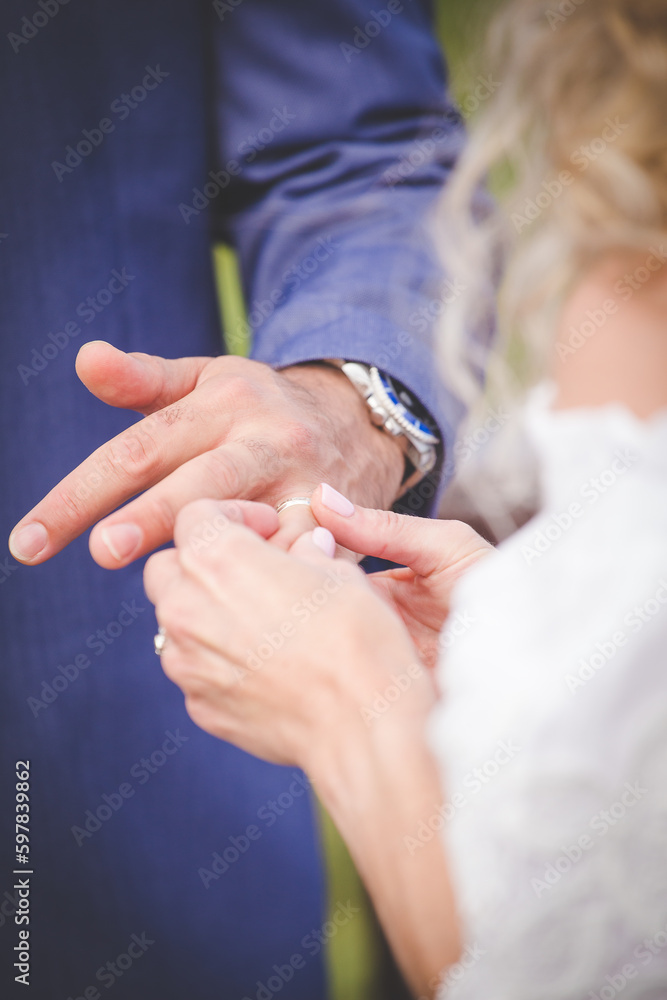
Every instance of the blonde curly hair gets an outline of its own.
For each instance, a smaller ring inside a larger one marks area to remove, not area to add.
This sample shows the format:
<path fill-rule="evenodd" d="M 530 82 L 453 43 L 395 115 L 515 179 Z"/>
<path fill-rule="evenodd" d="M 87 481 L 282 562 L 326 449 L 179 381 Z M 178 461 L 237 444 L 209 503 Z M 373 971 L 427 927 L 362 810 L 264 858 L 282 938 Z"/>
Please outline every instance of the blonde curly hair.
<path fill-rule="evenodd" d="M 667 237 L 667 1 L 657 0 L 510 0 L 495 18 L 489 36 L 485 69 L 501 83 L 484 107 L 442 203 L 440 225 L 447 234 L 446 267 L 465 289 L 444 317 L 440 347 L 445 371 L 469 401 L 479 393 L 478 374 L 484 363 L 483 336 L 476 349 L 463 348 L 465 330 L 484 328 L 497 302 L 497 275 L 504 260 L 500 299 L 500 329 L 518 331 L 527 344 L 534 375 L 542 368 L 552 340 L 556 314 L 567 292 L 597 259 L 611 251 L 634 252 L 649 248 Z M 475 206 L 478 187 L 499 166 L 514 178 L 508 194 L 484 215 Z"/>

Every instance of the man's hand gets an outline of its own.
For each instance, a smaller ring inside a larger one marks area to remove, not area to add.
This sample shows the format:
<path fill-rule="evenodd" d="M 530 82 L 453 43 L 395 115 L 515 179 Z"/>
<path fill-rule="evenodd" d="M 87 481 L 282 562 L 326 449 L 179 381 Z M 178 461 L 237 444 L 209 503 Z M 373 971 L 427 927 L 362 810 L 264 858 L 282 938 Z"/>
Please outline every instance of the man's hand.
<path fill-rule="evenodd" d="M 324 479 L 366 506 L 387 507 L 398 497 L 404 462 L 399 445 L 372 425 L 364 402 L 343 374 L 323 366 L 307 365 L 276 371 L 259 362 L 233 356 L 169 360 L 142 354 L 125 354 L 104 341 L 83 345 L 77 357 L 77 374 L 92 393 L 110 405 L 137 410 L 146 416 L 97 450 L 63 480 L 19 522 L 10 537 L 10 549 L 17 560 L 32 565 L 46 561 L 93 524 L 89 550 L 103 568 L 120 568 L 172 539 L 176 515 L 185 504 L 201 498 L 261 500 L 275 506 L 287 497 L 307 495 Z M 307 506 L 296 506 L 281 513 L 281 527 L 271 539 L 284 548 L 315 523 Z M 139 493 L 143 494 L 120 510 L 114 509 Z"/>

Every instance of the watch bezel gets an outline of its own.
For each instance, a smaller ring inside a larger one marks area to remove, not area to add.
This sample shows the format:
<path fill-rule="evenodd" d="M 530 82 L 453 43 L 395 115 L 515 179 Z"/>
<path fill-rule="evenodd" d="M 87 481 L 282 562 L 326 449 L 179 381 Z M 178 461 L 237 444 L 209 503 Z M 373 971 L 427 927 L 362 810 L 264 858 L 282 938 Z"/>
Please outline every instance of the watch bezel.
<path fill-rule="evenodd" d="M 424 444 L 434 446 L 440 445 L 440 439 L 426 423 L 404 405 L 394 384 L 397 380 L 384 373 L 375 366 L 369 366 L 370 381 L 374 393 L 380 404 L 385 406 L 389 414 L 407 434 Z"/>

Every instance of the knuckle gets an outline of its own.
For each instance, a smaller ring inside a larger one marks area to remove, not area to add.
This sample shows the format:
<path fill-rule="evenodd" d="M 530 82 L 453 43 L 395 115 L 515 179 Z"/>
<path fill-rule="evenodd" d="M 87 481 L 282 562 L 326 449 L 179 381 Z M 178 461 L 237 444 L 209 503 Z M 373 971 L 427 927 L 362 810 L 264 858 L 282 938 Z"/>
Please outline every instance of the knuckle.
<path fill-rule="evenodd" d="M 104 467 L 102 471 L 114 478 L 124 479 L 129 478 L 133 479 L 137 474 L 144 475 L 156 471 L 159 460 L 159 450 L 151 434 L 144 429 L 124 436 L 109 444 L 105 457 L 102 461 Z"/>
<path fill-rule="evenodd" d="M 266 438 L 238 438 L 237 443 L 243 446 L 249 455 L 257 488 L 265 487 L 276 480 L 285 470 L 285 462 L 274 441 Z"/>
<path fill-rule="evenodd" d="M 263 392 L 256 380 L 240 373 L 233 373 L 225 380 L 224 391 L 224 403 L 226 408 L 231 405 L 235 408 L 244 409 L 254 408 L 260 402 Z"/>
<path fill-rule="evenodd" d="M 163 671 L 168 678 L 182 690 L 186 697 L 190 697 L 202 700 L 208 686 L 199 676 L 190 659 L 183 655 L 177 648 L 167 645 L 160 658 Z"/>
<path fill-rule="evenodd" d="M 380 509 L 375 512 L 375 520 L 378 529 L 384 534 L 394 536 L 405 529 L 404 516 L 398 514 L 393 511 Z"/>
<path fill-rule="evenodd" d="M 79 489 L 73 494 L 65 490 L 59 490 L 57 494 L 57 498 L 59 506 L 68 521 L 70 521 L 76 525 L 86 513 L 87 509 L 86 497 L 81 494 Z"/>
<path fill-rule="evenodd" d="M 182 419 L 193 421 L 196 415 L 193 409 L 185 405 L 182 401 L 168 405 L 155 412 L 155 419 L 168 426 L 170 426 Z"/>
<path fill-rule="evenodd" d="M 317 455 L 320 439 L 315 427 L 300 420 L 289 420 L 284 423 L 281 435 L 285 450 L 293 456 L 301 456 L 309 459 Z"/>

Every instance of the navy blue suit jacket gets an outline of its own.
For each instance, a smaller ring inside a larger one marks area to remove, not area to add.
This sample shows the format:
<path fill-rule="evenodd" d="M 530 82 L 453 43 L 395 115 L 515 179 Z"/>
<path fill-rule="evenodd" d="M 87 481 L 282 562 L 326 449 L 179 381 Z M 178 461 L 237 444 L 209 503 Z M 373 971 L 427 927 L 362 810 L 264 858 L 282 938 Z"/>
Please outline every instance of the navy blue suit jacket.
<path fill-rule="evenodd" d="M 408 383 L 433 413 L 449 443 L 460 407 L 434 374 L 430 337 L 442 297 L 441 276 L 427 235 L 434 201 L 461 143 L 461 124 L 447 101 L 444 70 L 425 0 L 231 0 L 214 4 L 185 0 L 4 0 L 1 11 L 0 124 L 3 151 L 0 165 L 1 523 L 4 533 L 65 474 L 135 417 L 102 405 L 78 382 L 73 368 L 77 347 L 91 338 L 162 356 L 215 355 L 223 351 L 211 263 L 211 239 L 225 239 L 238 247 L 254 336 L 253 357 L 277 365 L 331 355 L 376 362 Z M 108 995 L 136 1000 L 223 1000 L 262 995 L 260 985 L 297 953 L 305 960 L 279 995 L 294 1000 L 316 1000 L 325 993 L 322 951 L 312 936 L 325 919 L 325 888 L 311 798 L 297 772 L 264 764 L 197 730 L 184 712 L 181 693 L 164 677 L 152 650 L 155 619 L 142 591 L 141 563 L 111 574 L 92 563 L 84 536 L 46 565 L 24 569 L 8 557 L 0 566 L 2 660 L 0 944 L 8 957 L 15 942 L 11 801 L 15 761 L 31 759 L 33 996 L 50 1000 Z"/>

